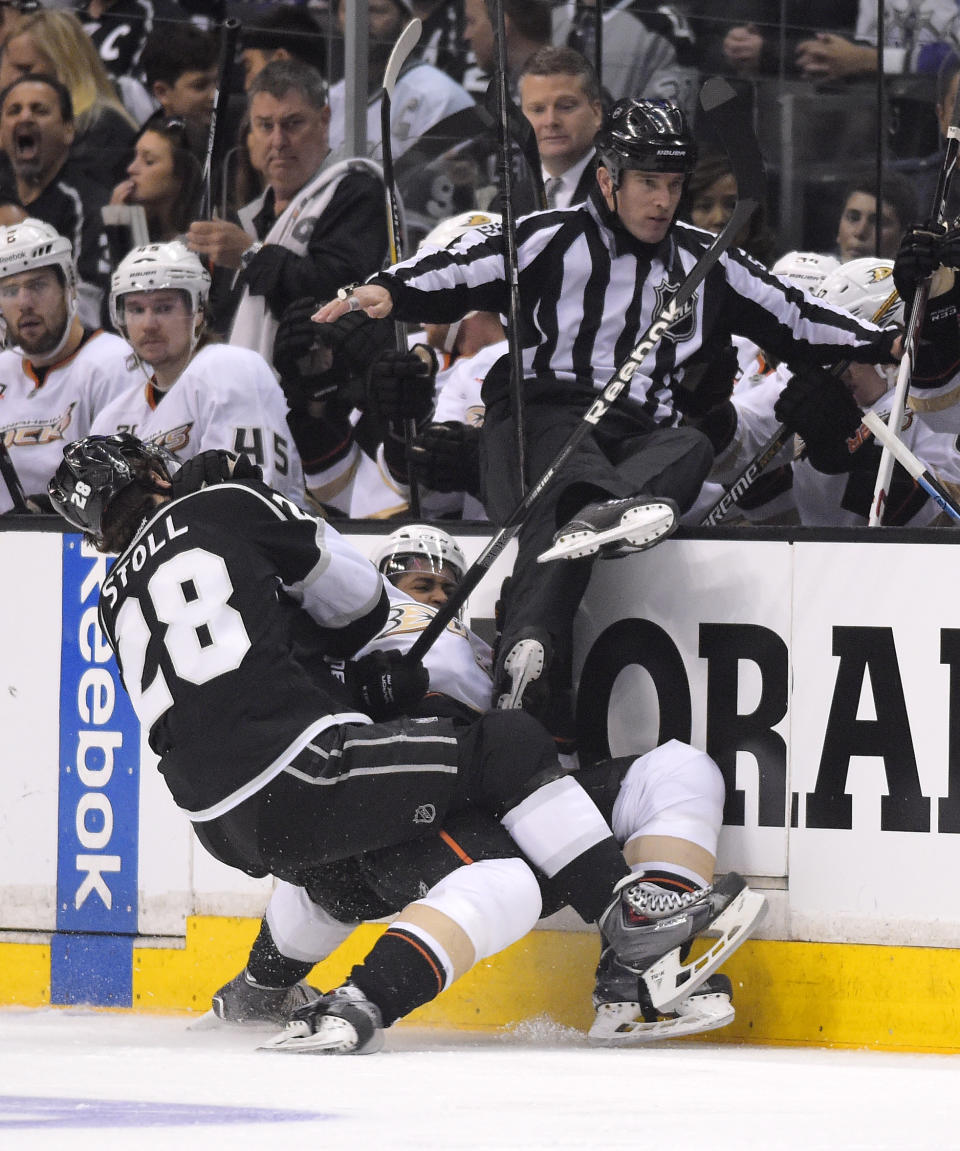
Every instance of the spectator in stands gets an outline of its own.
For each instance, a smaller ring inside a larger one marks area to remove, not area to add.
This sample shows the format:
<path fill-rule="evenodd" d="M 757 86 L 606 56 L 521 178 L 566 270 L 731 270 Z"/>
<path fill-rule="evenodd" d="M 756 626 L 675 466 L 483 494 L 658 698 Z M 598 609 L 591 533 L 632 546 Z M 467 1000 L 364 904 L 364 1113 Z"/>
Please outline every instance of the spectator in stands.
<path fill-rule="evenodd" d="M 602 31 L 601 82 L 603 90 L 613 99 L 640 96 L 668 99 L 693 114 L 698 86 L 698 71 L 693 58 L 692 36 L 682 14 L 666 5 L 657 5 L 639 15 L 621 10 L 622 6 L 607 4 L 603 16 Z M 578 49 L 590 62 L 595 64 L 596 0 L 566 0 L 552 9 L 552 41 Z"/>
<path fill-rule="evenodd" d="M 726 155 L 706 154 L 700 158 L 686 186 L 679 211 L 680 216 L 706 231 L 719 234 L 732 216 L 737 200 L 738 191 L 736 181 Z M 735 243 L 764 264 L 770 264 L 774 254 L 774 236 L 766 221 L 765 207 L 761 204 L 735 239 Z"/>
<path fill-rule="evenodd" d="M 23 17 L 5 45 L 0 63 L 0 88 L 28 74 L 42 73 L 55 76 L 69 91 L 73 109 L 75 136 L 71 150 L 71 159 L 75 167 L 109 190 L 120 177 L 128 160 L 137 129 L 136 123 L 121 101 L 89 38 L 73 13 L 60 10 L 41 10 Z"/>
<path fill-rule="evenodd" d="M 11 197 L 28 209 L 30 215 L 46 221 L 62 236 L 71 237 L 79 280 L 80 316 L 91 327 L 97 326 L 109 267 L 100 210 L 108 199 L 109 191 L 76 169 L 70 154 L 76 132 L 69 90 L 53 75 L 30 74 L 0 90 L 0 144 L 9 159 L 13 173 L 0 183 L 0 195 Z"/>
<path fill-rule="evenodd" d="M 155 7 L 151 0 L 87 0 L 78 6 L 82 26 L 92 41 L 107 71 L 114 79 L 134 75 L 138 70 L 145 43 L 154 26 Z"/>
<path fill-rule="evenodd" d="M 474 100 L 463 88 L 443 72 L 412 57 L 401 71 L 391 101 L 391 148 L 395 159 L 431 128 L 456 113 L 473 106 Z M 402 0 L 370 0 L 369 11 L 368 87 L 369 96 L 366 131 L 368 155 L 375 158 L 380 155 L 381 129 L 381 108 L 379 95 L 387 62 L 394 45 L 411 14 L 410 6 Z M 345 138 L 345 81 L 341 80 L 330 87 L 330 147 L 336 152 L 342 148 Z M 337 14 L 340 27 L 343 31 L 346 14 L 344 0 L 338 0 Z"/>
<path fill-rule="evenodd" d="M 522 68 L 534 52 L 551 44 L 551 6 L 544 0 L 504 0 L 505 47 L 509 82 L 514 89 Z M 488 76 L 492 76 L 495 66 L 495 46 L 494 31 L 489 19 L 485 0 L 464 0 L 464 38 L 473 51 L 477 64 Z"/>
<path fill-rule="evenodd" d="M 271 363 L 277 320 L 289 304 L 304 296 L 329 300 L 343 283 L 370 275 L 383 265 L 387 248 L 383 182 L 378 167 L 358 158 L 339 162 L 329 153 L 329 111 L 324 80 L 316 70 L 295 60 L 273 61 L 255 78 L 248 93 L 252 141 L 267 182 L 266 192 L 240 211 L 241 226 L 225 220 L 193 221 L 188 232 L 190 249 L 210 257 L 218 267 L 241 269 L 242 294 L 229 342 L 258 350 Z"/>
<path fill-rule="evenodd" d="M 0 308 L 5 350 L 0 353 L 0 433 L 28 496 L 43 492 L 61 460 L 64 444 L 89 433 L 95 414 L 134 378 L 129 346 L 117 336 L 84 325 L 78 313 L 76 270 L 70 242 L 41 220 L 30 219 L 0 229 Z M 46 499 L 33 500 L 34 510 L 43 510 Z"/>
<path fill-rule="evenodd" d="M 592 66 L 582 54 L 566 47 L 547 47 L 537 51 L 527 60 L 520 74 L 518 85 L 521 110 L 533 127 L 536 136 L 548 206 L 564 208 L 583 202 L 596 183 L 594 137 L 602 122 L 602 109 L 599 86 Z"/>
<path fill-rule="evenodd" d="M 957 97 L 958 82 L 960 82 L 960 56 L 952 51 L 942 62 L 937 77 L 935 113 L 937 119 L 940 143 L 940 152 L 932 162 L 922 168 L 913 178 L 918 197 L 919 211 L 917 219 L 925 221 L 932 213 L 933 202 L 942 165 L 943 153 Z M 947 220 L 955 219 L 960 213 L 960 185 L 954 179 L 951 184 L 944 215 Z"/>
<path fill-rule="evenodd" d="M 877 234 L 876 172 L 865 172 L 855 175 L 847 183 L 843 199 L 843 206 L 838 224 L 837 243 L 841 262 L 868 256 L 884 259 L 895 258 L 901 239 L 909 226 L 918 219 L 917 199 L 913 185 L 908 178 L 899 173 L 890 171 L 883 174 L 879 245 Z"/>
<path fill-rule="evenodd" d="M 413 0 L 410 5 L 413 14 L 422 20 L 422 34 L 415 51 L 421 60 L 438 68 L 460 84 L 473 95 L 478 95 L 471 81 L 471 75 L 476 73 L 472 55 L 464 39 L 464 16 L 462 0 Z"/>
<path fill-rule="evenodd" d="M 179 119 L 184 122 L 191 147 L 196 157 L 202 162 L 206 153 L 215 92 L 218 78 L 218 45 L 214 37 L 190 24 L 174 24 L 164 23 L 151 32 L 143 51 L 141 64 L 150 94 L 160 107 L 155 118 L 163 120 Z"/>
<path fill-rule="evenodd" d="M 243 25 L 240 36 L 244 74 L 244 88 L 248 89 L 253 80 L 271 60 L 296 59 L 314 67 L 323 74 L 327 75 L 327 40 L 320 25 L 309 8 L 284 5 L 256 13 L 253 19 Z"/>
<path fill-rule="evenodd" d="M 138 204 L 144 207 L 151 241 L 169 241 L 186 232 L 198 201 L 201 174 L 200 167 L 190 148 L 185 129 L 180 121 L 154 120 L 144 127 L 136 141 L 133 158 L 127 169 L 127 178 L 115 187 L 110 202 L 114 204 Z"/>

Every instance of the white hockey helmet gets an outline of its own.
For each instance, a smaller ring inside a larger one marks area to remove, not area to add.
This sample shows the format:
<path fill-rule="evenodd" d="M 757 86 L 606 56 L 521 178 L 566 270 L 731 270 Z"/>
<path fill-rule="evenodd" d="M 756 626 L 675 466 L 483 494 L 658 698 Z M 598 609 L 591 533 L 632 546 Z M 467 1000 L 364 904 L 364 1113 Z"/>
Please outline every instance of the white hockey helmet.
<path fill-rule="evenodd" d="M 896 291 L 893 279 L 893 261 L 869 257 L 847 261 L 828 274 L 814 294 L 832 304 L 843 308 L 859 319 L 873 322 L 885 327 L 904 324 L 904 307 L 899 295 L 893 295 Z"/>
<path fill-rule="evenodd" d="M 118 331 L 127 336 L 124 313 L 124 297 L 131 293 L 174 289 L 185 292 L 189 296 L 191 313 L 196 317 L 191 346 L 195 346 L 204 325 L 205 309 L 210 290 L 211 278 L 196 253 L 191 252 L 182 241 L 177 240 L 169 242 L 144 245 L 133 249 L 126 255 L 112 275 L 109 307 L 111 320 Z"/>
<path fill-rule="evenodd" d="M 840 261 L 834 256 L 822 253 L 796 250 L 787 253 L 779 258 L 770 268 L 771 272 L 788 280 L 794 285 L 814 293 L 827 275 L 840 266 Z"/>
<path fill-rule="evenodd" d="M 420 242 L 419 251 L 428 248 L 447 248 L 472 229 L 494 226 L 499 227 L 502 223 L 501 214 L 476 210 L 470 210 L 440 221 Z"/>
<path fill-rule="evenodd" d="M 375 565 L 391 582 L 397 577 L 409 572 L 424 571 L 440 575 L 445 567 L 454 572 L 458 583 L 468 567 L 464 553 L 454 538 L 443 530 L 429 525 L 416 524 L 401 527 L 383 540 L 374 553 L 372 558 Z"/>
<path fill-rule="evenodd" d="M 76 269 L 71 242 L 56 231 L 49 223 L 30 217 L 13 225 L 0 227 L 0 280 L 13 275 L 46 267 L 56 267 L 61 272 L 67 308 L 67 320 L 62 337 L 65 344 L 78 304 Z M 3 347 L 7 346 L 7 325 L 0 315 L 0 330 Z"/>

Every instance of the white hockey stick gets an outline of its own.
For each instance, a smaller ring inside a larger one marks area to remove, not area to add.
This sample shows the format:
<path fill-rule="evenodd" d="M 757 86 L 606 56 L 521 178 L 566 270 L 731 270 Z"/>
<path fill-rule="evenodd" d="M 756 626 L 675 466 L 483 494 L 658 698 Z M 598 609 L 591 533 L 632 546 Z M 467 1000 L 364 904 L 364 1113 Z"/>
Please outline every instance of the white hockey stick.
<path fill-rule="evenodd" d="M 421 36 L 422 22 L 416 16 L 406 24 L 393 47 L 384 72 L 381 106 L 381 142 L 386 201 L 388 240 L 388 257 L 391 265 L 399 262 L 404 258 L 403 245 L 403 231 L 399 197 L 396 190 L 391 137 L 391 119 L 393 92 L 402 69 Z M 419 488 L 412 466 L 408 461 L 407 472 L 410 513 L 416 519 L 420 518 Z M 406 324 L 395 322 L 396 350 L 406 352 L 408 348 Z M 408 452 L 416 431 L 415 421 L 407 420 L 404 427 L 404 443 Z"/>
<path fill-rule="evenodd" d="M 932 279 L 930 277 L 916 288 L 904 340 L 904 351 L 899 367 L 889 420 L 890 428 L 901 427 L 915 359 Z M 942 224 L 946 213 L 946 202 L 960 153 L 960 88 L 958 90 L 947 134 L 946 148 L 933 201 L 932 215 L 936 222 Z M 884 445 L 878 470 L 868 526 L 879 526 L 882 522 L 894 460 L 893 451 Z M 877 211 L 879 218 L 880 208 L 878 204 Z"/>
<path fill-rule="evenodd" d="M 889 452 L 891 458 L 900 463 L 919 485 L 941 508 L 956 520 L 960 521 L 960 506 L 923 463 L 881 417 L 871 410 L 864 415 L 863 422 L 883 446 L 885 452 Z M 891 412 L 889 424 L 893 424 L 893 416 Z"/>

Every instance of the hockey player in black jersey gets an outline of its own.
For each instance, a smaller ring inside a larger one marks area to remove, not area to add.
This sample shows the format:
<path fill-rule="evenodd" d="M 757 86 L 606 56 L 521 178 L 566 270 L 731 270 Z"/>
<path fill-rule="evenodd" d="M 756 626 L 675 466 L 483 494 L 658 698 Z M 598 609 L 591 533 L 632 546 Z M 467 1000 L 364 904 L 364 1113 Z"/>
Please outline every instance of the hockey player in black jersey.
<path fill-rule="evenodd" d="M 709 372 L 735 332 L 790 363 L 892 362 L 893 335 L 802 295 L 735 247 L 721 256 L 691 300 L 679 310 L 611 408 L 581 441 L 522 523 L 498 660 L 500 706 L 531 706 L 539 686 L 544 719 L 557 736 L 573 734 L 569 700 L 573 618 L 591 572 L 585 556 L 615 557 L 653 545 L 672 531 L 678 514 L 691 506 L 712 463 L 713 448 L 733 431 L 704 423 L 716 388 L 732 388 L 732 379 L 712 380 Z M 516 227 L 528 486 L 545 474 L 591 405 L 703 254 L 713 237 L 675 218 L 684 184 L 696 162 L 696 147 L 682 111 L 663 100 L 623 99 L 610 109 L 597 136 L 597 184 L 584 206 L 526 215 Z M 317 311 L 317 322 L 334 320 L 347 309 L 364 309 L 370 316 L 446 323 L 475 308 L 508 313 L 510 273 L 501 228 L 485 227 L 468 234 L 449 250 L 420 254 L 381 273 Z M 504 357 L 484 380 L 484 503 L 493 522 L 504 523 L 518 506 L 515 429 L 509 399 L 509 361 Z"/>
<path fill-rule="evenodd" d="M 204 846 L 221 861 L 256 876 L 271 874 L 298 885 L 314 866 L 412 841 L 473 807 L 494 817 L 516 846 L 514 855 L 461 866 L 403 911 L 344 985 L 315 1003 L 291 1039 L 294 1050 L 363 1052 L 380 1046 L 383 1028 L 432 998 L 472 965 L 527 934 L 542 910 L 538 872 L 585 919 L 596 923 L 623 964 L 649 965 L 652 938 L 671 941 L 686 920 L 713 920 L 746 894 L 742 880 L 678 902 L 667 932 L 653 933 L 645 885 L 628 871 L 609 825 L 580 784 L 560 766 L 547 733 L 525 713 L 488 713 L 469 725 L 448 719 L 371 720 L 408 706 L 427 686 L 423 670 L 379 661 L 355 694 L 331 672 L 325 678 L 297 662 L 290 641 L 298 611 L 310 615 L 333 656 L 352 656 L 384 626 L 390 604 L 378 570 L 327 524 L 313 519 L 257 480 L 221 483 L 173 499 L 163 455 L 127 434 L 87 438 L 68 446 L 49 490 L 54 507 L 103 551 L 120 553 L 101 589 L 99 622 L 174 800 L 187 814 Z"/>

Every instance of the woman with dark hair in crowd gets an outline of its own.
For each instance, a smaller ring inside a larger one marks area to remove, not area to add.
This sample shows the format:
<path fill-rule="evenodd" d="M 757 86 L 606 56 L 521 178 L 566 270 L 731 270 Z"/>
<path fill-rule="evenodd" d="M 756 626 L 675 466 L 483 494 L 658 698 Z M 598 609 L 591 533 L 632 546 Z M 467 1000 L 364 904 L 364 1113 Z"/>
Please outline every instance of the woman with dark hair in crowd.
<path fill-rule="evenodd" d="M 127 168 L 127 178 L 114 188 L 110 203 L 115 204 L 139 204 L 144 208 L 151 242 L 163 242 L 172 240 L 185 232 L 196 211 L 201 179 L 200 167 L 191 151 L 183 124 L 176 120 L 152 120 L 141 131 L 135 142 L 134 155 Z"/>
<path fill-rule="evenodd" d="M 737 201 L 737 184 L 726 156 L 707 154 L 701 157 L 687 184 L 678 214 L 682 218 L 707 231 L 718 235 L 732 215 Z M 774 254 L 774 234 L 767 224 L 765 207 L 761 204 L 735 240 L 735 244 L 763 263 L 770 264 Z"/>

